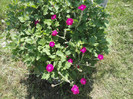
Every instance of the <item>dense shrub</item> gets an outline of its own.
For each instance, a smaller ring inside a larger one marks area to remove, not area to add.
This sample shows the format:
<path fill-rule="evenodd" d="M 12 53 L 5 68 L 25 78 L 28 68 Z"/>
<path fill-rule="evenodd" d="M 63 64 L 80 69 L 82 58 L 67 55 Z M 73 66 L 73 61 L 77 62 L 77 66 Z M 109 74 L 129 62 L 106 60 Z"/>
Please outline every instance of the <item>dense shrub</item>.
<path fill-rule="evenodd" d="M 103 59 L 103 54 L 108 52 L 108 43 L 106 39 L 106 32 L 103 30 L 106 28 L 107 16 L 108 16 L 103 8 L 99 6 L 95 3 L 92 4 L 89 0 L 14 0 L 12 4 L 9 5 L 9 9 L 7 14 L 9 18 L 6 20 L 7 24 L 7 28 L 8 32 L 6 36 L 8 40 L 9 39 L 13 41 L 10 45 L 12 48 L 12 53 L 16 59 L 21 58 L 28 66 L 29 70 L 33 70 L 34 73 L 42 76 L 42 79 L 47 79 L 45 80 L 51 81 L 54 79 L 60 79 L 62 83 L 62 81 L 69 82 L 72 87 L 73 94 L 77 94 L 80 92 L 77 85 L 79 81 L 83 85 L 85 85 L 87 81 L 87 75 L 91 74 L 91 69 L 97 61 Z"/>

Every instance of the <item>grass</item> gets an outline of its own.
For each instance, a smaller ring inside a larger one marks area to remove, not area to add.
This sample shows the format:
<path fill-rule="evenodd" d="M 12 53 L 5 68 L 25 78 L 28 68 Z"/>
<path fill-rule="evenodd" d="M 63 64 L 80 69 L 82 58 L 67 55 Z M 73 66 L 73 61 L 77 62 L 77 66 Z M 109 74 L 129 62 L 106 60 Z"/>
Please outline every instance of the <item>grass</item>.
<path fill-rule="evenodd" d="M 0 29 L 3 29 L 3 26 L 2 23 L 3 25 L 2 20 L 3 19 L 5 18 L 5 14 L 7 7 L 8 3 L 9 5 L 10 0 L 0 0 Z"/>
<path fill-rule="evenodd" d="M 91 79 L 93 88 L 91 92 L 90 91 L 90 87 L 86 87 L 84 91 L 78 95 L 76 96 L 72 96 L 74 95 L 69 96 L 66 94 L 59 95 L 59 92 L 60 88 L 51 88 L 49 84 L 48 85 L 46 81 L 41 81 L 33 75 L 28 75 L 28 72 L 25 65 L 21 62 L 14 62 L 11 58 L 11 56 L 10 51 L 0 45 L 0 99 L 54 99 L 52 98 L 59 99 L 85 99 L 89 98 L 98 99 L 133 99 L 133 53 L 133 0 L 110 0 L 106 9 L 110 14 L 111 15 L 109 19 L 110 23 L 106 31 L 108 31 L 108 38 L 111 38 L 112 42 L 112 44 L 110 47 L 110 53 L 104 57 L 104 60 L 100 61 L 97 65 L 96 70 L 97 72 L 93 74 L 93 76 Z M 1 9 L 6 9 L 4 5 L 6 5 L 10 2 L 7 0 L 0 0 L 0 4 L 2 4 L 2 6 L 0 6 L 0 13 L 4 13 L 5 10 Z M 0 37 L 0 43 L 2 43 L 4 39 L 1 34 Z M 2 14 L 2 17 L 0 14 L 0 20 L 4 18 Z M 91 86 L 89 82 L 86 86 Z"/>
<path fill-rule="evenodd" d="M 5 12 L 7 8 L 7 6 L 11 0 L 0 0 L 0 13 L 1 11 L 0 15 L 0 19 L 3 19 L 5 16 Z"/>
<path fill-rule="evenodd" d="M 111 16 L 109 20 L 110 20 L 110 23 L 107 29 L 108 33 L 109 31 L 108 37 L 112 39 L 112 46 L 110 46 L 110 48 L 111 50 L 109 55 L 106 55 L 104 61 L 103 61 L 98 64 L 97 65 L 97 73 L 95 74 L 94 75 L 95 80 L 93 92 L 92 90 L 91 95 L 94 99 L 132 99 L 133 97 L 133 85 L 132 87 L 133 81 L 133 72 L 132 74 L 133 68 L 133 1 L 129 0 L 125 1 L 119 0 L 112 0 L 108 2 L 107 10 Z"/>

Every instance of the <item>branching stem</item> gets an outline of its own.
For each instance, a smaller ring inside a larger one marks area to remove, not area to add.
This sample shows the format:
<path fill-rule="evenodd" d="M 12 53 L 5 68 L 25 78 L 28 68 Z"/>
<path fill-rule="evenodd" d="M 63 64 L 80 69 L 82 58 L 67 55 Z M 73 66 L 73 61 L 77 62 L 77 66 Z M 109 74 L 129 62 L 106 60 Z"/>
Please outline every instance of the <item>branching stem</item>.
<path fill-rule="evenodd" d="M 65 79 L 66 82 L 70 83 L 70 81 L 64 77 L 61 73 L 62 72 L 58 72 L 58 73 L 61 77 Z"/>

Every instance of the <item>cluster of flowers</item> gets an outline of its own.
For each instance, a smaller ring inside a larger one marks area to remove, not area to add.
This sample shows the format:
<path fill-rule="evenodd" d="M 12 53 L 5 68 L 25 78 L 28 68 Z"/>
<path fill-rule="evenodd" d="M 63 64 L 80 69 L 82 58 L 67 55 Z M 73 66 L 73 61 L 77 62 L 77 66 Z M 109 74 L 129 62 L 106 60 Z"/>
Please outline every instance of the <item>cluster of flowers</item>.
<path fill-rule="evenodd" d="M 73 88 L 72 86 L 71 90 L 73 93 L 74 94 L 79 94 L 79 87 L 77 85 L 73 85 Z M 52 64 L 48 64 L 46 67 L 46 69 L 48 72 L 52 72 L 54 70 L 54 66 Z M 67 26 L 68 25 L 72 25 L 74 21 L 73 20 L 72 18 L 68 18 L 66 21 Z M 85 85 L 87 81 L 86 80 L 85 78 L 82 78 L 80 81 L 81 84 L 84 85 Z M 82 11 L 84 11 L 86 7 L 86 5 L 82 5 L 77 8 L 80 9 Z M 52 31 L 52 34 L 50 35 L 55 36 L 58 34 L 57 30 Z M 51 41 L 49 44 L 50 47 L 54 47 L 55 45 L 54 41 Z M 84 54 L 87 50 L 86 51 L 86 47 L 83 47 L 80 51 Z M 104 59 L 103 58 L 103 55 L 100 55 L 99 53 L 98 58 L 100 60 Z M 51 18 L 52 20 L 56 19 L 57 16 L 56 15 L 52 15 Z M 74 62 L 72 61 L 74 60 L 70 59 L 67 61 L 72 64 Z M 39 20 L 35 21 L 35 25 L 36 25 L 40 22 L 38 21 Z M 76 67 L 79 68 L 79 66 Z"/>

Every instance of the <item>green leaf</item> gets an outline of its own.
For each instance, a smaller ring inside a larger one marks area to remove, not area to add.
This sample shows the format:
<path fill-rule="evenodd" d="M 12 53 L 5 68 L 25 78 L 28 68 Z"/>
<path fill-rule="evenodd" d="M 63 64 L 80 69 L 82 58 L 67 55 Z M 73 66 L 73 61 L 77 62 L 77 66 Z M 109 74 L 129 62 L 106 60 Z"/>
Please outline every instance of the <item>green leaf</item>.
<path fill-rule="evenodd" d="M 66 62 L 64 67 L 63 65 L 63 70 L 69 69 L 71 67 L 71 63 L 67 62 Z"/>
<path fill-rule="evenodd" d="M 61 56 L 65 55 L 60 51 L 58 51 L 57 50 L 56 55 Z"/>
<path fill-rule="evenodd" d="M 67 55 L 67 56 L 71 54 L 71 51 L 69 50 L 64 53 Z"/>
<path fill-rule="evenodd" d="M 60 70 L 62 66 L 62 63 L 63 62 L 59 61 L 57 70 L 59 71 Z"/>
<path fill-rule="evenodd" d="M 19 22 L 26 22 L 24 21 L 29 20 L 29 16 L 27 15 L 22 16 L 17 18 L 21 21 Z"/>
<path fill-rule="evenodd" d="M 90 52 L 94 51 L 93 50 L 93 48 L 87 48 L 89 47 L 85 48 Z"/>
<path fill-rule="evenodd" d="M 90 43 L 93 44 L 96 42 L 96 38 L 92 36 L 89 40 Z"/>
<path fill-rule="evenodd" d="M 24 5 L 28 7 L 37 8 L 37 6 L 33 3 L 35 2 L 27 2 L 29 3 L 24 3 Z"/>
<path fill-rule="evenodd" d="M 47 55 L 51 55 L 50 52 L 51 51 L 47 48 L 43 48 L 43 53 L 44 51 Z"/>
<path fill-rule="evenodd" d="M 54 5 L 54 7 L 56 10 L 57 12 L 59 8 L 59 6 L 58 5 Z"/>
<path fill-rule="evenodd" d="M 42 29 L 42 26 L 39 24 L 37 24 L 36 27 L 39 31 L 40 30 Z"/>
<path fill-rule="evenodd" d="M 56 66 L 58 63 L 58 61 L 54 61 L 54 64 L 52 65 Z"/>
<path fill-rule="evenodd" d="M 27 37 L 25 38 L 25 42 L 30 43 L 28 44 L 33 44 L 33 40 Z"/>
<path fill-rule="evenodd" d="M 70 15 L 68 13 L 66 17 L 69 18 L 70 18 Z"/>
<path fill-rule="evenodd" d="M 56 57 L 56 55 L 51 55 L 49 56 L 51 59 L 55 59 Z"/>
<path fill-rule="evenodd" d="M 78 20 L 77 19 L 73 19 L 75 23 L 78 23 Z"/>
<path fill-rule="evenodd" d="M 51 75 L 52 78 L 55 78 L 55 72 L 52 72 Z"/>
<path fill-rule="evenodd" d="M 50 73 L 43 73 L 42 78 L 43 79 L 49 80 L 47 79 L 50 77 Z"/>
<path fill-rule="evenodd" d="M 63 29 L 66 31 L 70 31 L 72 29 L 67 28 L 69 29 Z"/>
<path fill-rule="evenodd" d="M 69 76 L 69 72 L 67 71 L 65 71 L 62 73 L 64 77 L 63 79 L 65 80 L 68 80 Z"/>
<path fill-rule="evenodd" d="M 44 22 L 45 25 L 46 23 L 49 27 L 52 23 L 52 20 L 50 19 L 45 19 Z"/>
<path fill-rule="evenodd" d="M 70 9 L 65 12 L 70 13 Z"/>
<path fill-rule="evenodd" d="M 97 51 L 95 51 L 93 52 L 95 57 L 97 57 L 99 55 L 95 52 Z"/>
<path fill-rule="evenodd" d="M 54 25 L 57 27 L 59 26 L 59 22 L 56 21 Z"/>
<path fill-rule="evenodd" d="M 46 8 L 43 10 L 43 15 L 47 15 L 49 13 L 47 11 L 49 10 Z"/>
<path fill-rule="evenodd" d="M 18 18 L 20 21 L 21 22 L 25 22 L 24 17 L 18 17 Z"/>
<path fill-rule="evenodd" d="M 37 43 L 43 46 L 45 45 L 46 41 L 45 39 L 42 39 Z"/>
<path fill-rule="evenodd" d="M 61 47 L 59 43 L 55 45 L 56 48 L 60 48 Z"/>
<path fill-rule="evenodd" d="M 59 37 L 55 36 L 53 38 L 54 41 L 58 41 Z"/>
<path fill-rule="evenodd" d="M 77 75 L 76 71 L 72 71 L 71 74 L 72 72 L 72 76 L 76 81 Z"/>
<path fill-rule="evenodd" d="M 98 43 L 94 43 L 94 46 L 98 46 L 100 44 Z"/>
<path fill-rule="evenodd" d="M 41 52 L 42 52 L 43 47 L 42 46 L 38 46 L 38 51 Z"/>
<path fill-rule="evenodd" d="M 63 62 L 66 61 L 66 57 L 63 52 L 59 51 L 57 51 L 56 54 L 57 55 L 61 57 L 61 61 Z"/>
<path fill-rule="evenodd" d="M 38 56 L 37 55 L 36 60 L 38 60 L 42 57 Z"/>
<path fill-rule="evenodd" d="M 48 13 L 48 5 L 46 5 L 45 7 L 44 5 L 43 11 L 43 15 L 47 15 Z"/>

